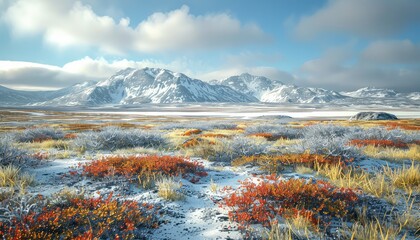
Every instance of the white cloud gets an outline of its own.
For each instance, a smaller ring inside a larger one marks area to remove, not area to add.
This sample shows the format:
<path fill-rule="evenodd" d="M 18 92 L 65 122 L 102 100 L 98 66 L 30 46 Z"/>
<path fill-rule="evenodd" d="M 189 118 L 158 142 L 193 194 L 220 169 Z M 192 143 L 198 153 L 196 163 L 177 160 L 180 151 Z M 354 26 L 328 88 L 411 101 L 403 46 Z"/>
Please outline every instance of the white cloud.
<path fill-rule="evenodd" d="M 416 0 L 328 0 L 326 6 L 320 9 L 311 15 L 300 18 L 295 28 L 295 33 L 302 38 L 311 38 L 320 34 L 334 32 L 345 33 L 368 37 L 385 36 L 401 31 L 407 25 L 411 24 L 416 25 L 420 20 L 420 1 Z"/>
<path fill-rule="evenodd" d="M 364 59 L 360 55 L 353 53 L 356 51 L 348 46 L 340 48 L 335 48 L 328 51 L 318 59 L 311 60 L 306 62 L 301 66 L 297 80 L 298 85 L 320 87 L 337 90 L 352 90 L 367 86 L 371 86 L 383 88 L 389 88 L 404 92 L 416 91 L 420 91 L 420 86 L 416 83 L 420 74 L 420 69 L 404 66 L 385 66 L 376 61 L 371 61 L 370 64 L 366 64 Z"/>
<path fill-rule="evenodd" d="M 59 67 L 55 66 L 27 62 L 5 61 L 0 61 L 0 85 L 17 89 L 27 89 L 25 90 L 41 89 L 45 90 L 56 89 L 69 86 L 81 82 L 91 80 L 98 80 L 95 78 L 81 74 L 68 72 Z"/>
<path fill-rule="evenodd" d="M 128 18 L 123 18 L 116 20 L 108 16 L 98 16 L 89 5 L 84 5 L 80 1 L 66 0 L 59 1 L 53 0 L 19 0 L 10 5 L 2 19 L 11 26 L 13 32 L 18 36 L 24 36 L 30 34 L 42 34 L 46 42 L 59 47 L 80 46 L 96 47 L 108 53 L 125 53 L 129 51 L 148 52 L 155 52 L 189 50 L 221 48 L 225 47 L 265 42 L 268 38 L 264 32 L 255 24 L 248 24 L 244 25 L 238 20 L 225 13 L 195 16 L 190 14 L 188 6 L 184 6 L 179 9 L 166 13 L 154 13 L 135 27 L 132 27 Z"/>
<path fill-rule="evenodd" d="M 408 40 L 403 40 L 399 41 L 393 40 L 395 41 L 377 41 L 370 44 L 364 51 L 362 55 L 364 61 L 368 63 L 370 62 L 390 64 L 420 64 L 420 44 L 415 44 Z"/>

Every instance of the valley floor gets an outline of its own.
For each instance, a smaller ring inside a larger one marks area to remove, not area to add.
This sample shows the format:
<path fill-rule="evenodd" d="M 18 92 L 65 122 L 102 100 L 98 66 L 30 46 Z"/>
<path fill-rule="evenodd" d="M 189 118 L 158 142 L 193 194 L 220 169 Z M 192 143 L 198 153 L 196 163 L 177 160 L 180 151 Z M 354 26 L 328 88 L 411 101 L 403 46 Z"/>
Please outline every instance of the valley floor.
<path fill-rule="evenodd" d="M 420 234 L 420 111 L 412 109 L 388 109 L 402 119 L 397 121 L 346 121 L 348 117 L 357 113 L 360 109 L 338 110 L 286 107 L 268 105 L 242 106 L 212 106 L 192 105 L 186 108 L 175 105 L 149 109 L 110 108 L 98 109 L 34 109 L 28 108 L 0 109 L 0 237 L 6 239 L 41 239 L 46 237 L 68 239 L 91 239 L 96 236 L 102 239 L 310 239 L 418 239 Z M 80 204 L 72 205 L 81 199 L 89 208 Z M 100 225 L 101 221 L 106 222 L 109 227 Z M 136 216 L 128 220 L 123 216 Z"/>

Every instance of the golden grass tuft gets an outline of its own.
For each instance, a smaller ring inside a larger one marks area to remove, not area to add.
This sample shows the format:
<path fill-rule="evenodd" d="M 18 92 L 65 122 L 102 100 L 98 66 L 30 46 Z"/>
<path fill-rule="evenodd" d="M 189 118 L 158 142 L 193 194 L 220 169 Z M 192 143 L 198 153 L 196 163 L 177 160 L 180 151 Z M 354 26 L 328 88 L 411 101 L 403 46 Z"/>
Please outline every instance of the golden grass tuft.
<path fill-rule="evenodd" d="M 379 173 L 374 176 L 371 176 L 367 173 L 361 170 L 356 170 L 352 168 L 348 168 L 344 169 L 341 165 L 333 164 L 335 165 L 318 165 L 317 170 L 319 174 L 324 176 L 330 179 L 333 184 L 339 187 L 352 188 L 359 188 L 368 193 L 380 198 L 385 197 L 389 201 L 395 203 L 395 190 L 396 190 L 395 186 L 391 184 L 387 178 L 384 173 Z"/>
<path fill-rule="evenodd" d="M 392 170 L 389 166 L 385 167 L 384 168 L 384 175 L 388 177 L 393 185 L 396 187 L 404 189 L 406 192 L 410 192 L 412 190 L 418 191 L 420 187 L 420 167 L 419 165 L 415 165 L 413 161 L 410 167 L 403 166 L 403 167 L 398 169 Z"/>
<path fill-rule="evenodd" d="M 303 174 L 310 174 L 314 172 L 313 169 L 310 168 L 302 165 L 299 165 L 295 167 L 295 169 L 296 173 Z"/>
<path fill-rule="evenodd" d="M 8 166 L 0 166 L 0 187 L 12 187 L 10 188 L 19 187 L 24 187 L 32 185 L 34 182 L 34 178 L 33 176 L 26 173 L 22 173 L 20 169 L 20 168 L 10 165 Z"/>
<path fill-rule="evenodd" d="M 376 218 L 376 221 L 370 221 L 364 224 L 357 222 L 356 221 L 350 229 L 347 237 L 352 240 L 360 240 L 358 239 L 367 240 L 373 239 L 384 240 L 389 240 L 400 239 L 402 240 L 407 239 L 405 235 L 400 238 L 398 237 L 401 231 L 398 227 L 381 223 Z"/>
<path fill-rule="evenodd" d="M 158 195 L 164 199 L 170 201 L 176 201 L 185 199 L 185 195 L 180 192 L 180 188 L 182 187 L 182 183 L 180 182 L 175 182 L 173 178 L 165 177 L 164 177 L 155 182 L 158 188 Z"/>
<path fill-rule="evenodd" d="M 363 150 L 364 154 L 370 157 L 375 158 L 387 160 L 404 160 L 408 159 L 411 160 L 420 161 L 420 145 L 415 144 L 411 144 L 408 149 L 404 149 L 388 148 L 384 147 L 366 146 Z"/>

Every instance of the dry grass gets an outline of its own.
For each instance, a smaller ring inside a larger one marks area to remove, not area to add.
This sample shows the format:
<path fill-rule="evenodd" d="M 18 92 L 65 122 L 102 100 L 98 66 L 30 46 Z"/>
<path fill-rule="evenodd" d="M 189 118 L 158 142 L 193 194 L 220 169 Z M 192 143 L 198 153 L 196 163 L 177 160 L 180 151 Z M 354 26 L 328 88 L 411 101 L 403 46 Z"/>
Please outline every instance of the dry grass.
<path fill-rule="evenodd" d="M 295 145 L 299 144 L 302 140 L 298 139 L 288 139 L 282 138 L 280 139 L 279 139 L 273 143 L 273 146 Z"/>
<path fill-rule="evenodd" d="M 296 173 L 303 174 L 310 174 L 314 172 L 313 169 L 310 168 L 302 165 L 299 165 L 295 167 L 295 169 Z"/>
<path fill-rule="evenodd" d="M 345 169 L 340 165 L 334 164 L 336 165 L 326 165 L 317 167 L 318 173 L 330 179 L 333 184 L 339 187 L 354 188 L 359 188 L 368 193 L 380 198 L 384 197 L 387 200 L 392 203 L 396 203 L 395 193 L 396 187 L 392 185 L 384 173 L 379 173 L 374 176 L 371 176 L 367 173 L 361 170 L 354 170 L 353 168 L 349 168 Z"/>
<path fill-rule="evenodd" d="M 212 193 L 217 193 L 219 186 L 214 182 L 212 178 L 211 177 L 209 188 Z"/>
<path fill-rule="evenodd" d="M 389 160 L 393 161 L 394 160 L 404 160 L 408 159 L 411 160 L 420 161 L 420 145 L 412 144 L 410 144 L 408 149 L 403 149 L 389 148 L 370 146 L 366 146 L 363 150 L 364 154 L 370 157 L 375 158 Z"/>
<path fill-rule="evenodd" d="M 0 187 L 12 187 L 10 188 L 19 187 L 25 187 L 33 184 L 34 182 L 34 178 L 33 176 L 26 173 L 22 173 L 20 169 L 14 166 L 10 165 L 8 166 L 3 166 L 5 167 L 0 166 Z"/>
<path fill-rule="evenodd" d="M 412 190 L 417 191 L 419 191 L 420 187 L 420 167 L 419 165 L 415 165 L 413 161 L 410 167 L 403 166 L 403 167 L 398 169 L 392 170 L 389 166 L 385 167 L 384 168 L 384 175 L 388 177 L 393 185 L 396 187 L 404 189 L 407 192 L 411 192 Z"/>
<path fill-rule="evenodd" d="M 182 188 L 182 184 L 181 182 L 177 182 L 172 178 L 167 177 L 163 177 L 156 182 L 156 184 L 158 188 L 158 195 L 164 199 L 167 200 L 172 201 L 176 201 L 185 199 L 185 195 L 181 192 L 180 191 L 181 186 Z"/>
<path fill-rule="evenodd" d="M 348 239 L 355 240 L 391 240 L 400 239 L 402 240 L 407 239 L 405 235 L 399 238 L 400 230 L 399 228 L 394 226 L 383 224 L 377 220 L 375 221 L 371 221 L 367 223 L 363 224 L 358 222 L 355 222 L 347 234 Z"/>
<path fill-rule="evenodd" d="M 270 224 L 270 230 L 266 231 L 266 239 L 271 240 L 293 240 L 293 236 L 292 229 L 290 228 L 281 227 L 277 222 L 278 221 L 275 221 Z"/>

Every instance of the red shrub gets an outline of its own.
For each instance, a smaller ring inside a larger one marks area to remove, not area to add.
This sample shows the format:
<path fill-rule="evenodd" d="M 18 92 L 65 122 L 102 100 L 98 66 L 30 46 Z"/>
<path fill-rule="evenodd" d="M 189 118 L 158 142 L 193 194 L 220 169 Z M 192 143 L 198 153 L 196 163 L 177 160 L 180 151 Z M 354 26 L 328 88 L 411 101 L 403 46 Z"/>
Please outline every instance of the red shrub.
<path fill-rule="evenodd" d="M 350 145 L 354 145 L 359 147 L 371 145 L 377 147 L 389 147 L 404 148 L 408 148 L 408 144 L 404 142 L 398 141 L 387 140 L 371 139 L 354 139 L 349 142 Z"/>
<path fill-rule="evenodd" d="M 323 181 L 319 181 L 307 182 L 302 179 L 281 180 L 277 179 L 273 181 L 266 178 L 257 184 L 249 181 L 243 182 L 240 188 L 234 193 L 224 199 L 223 203 L 230 208 L 229 217 L 233 220 L 241 224 L 242 227 L 247 227 L 249 224 L 260 223 L 268 227 L 271 219 L 277 216 L 288 218 L 293 217 L 299 214 L 305 216 L 315 226 L 319 224 L 326 224 L 325 221 L 333 217 L 343 217 L 347 215 L 351 212 L 353 204 L 357 201 L 358 197 L 351 189 L 334 187 L 328 183 Z"/>
<path fill-rule="evenodd" d="M 95 160 L 86 164 L 82 165 L 84 175 L 95 177 L 102 177 L 115 175 L 124 176 L 130 179 L 134 176 L 154 175 L 158 173 L 170 176 L 190 174 L 201 176 L 206 174 L 202 165 L 196 162 L 190 162 L 181 157 L 165 156 L 110 156 L 99 160 Z"/>
<path fill-rule="evenodd" d="M 83 199 L 75 198 L 61 204 L 44 207 L 41 212 L 30 211 L 19 218 L 15 217 L 9 222 L 0 222 L 0 235 L 5 239 L 102 239 L 117 238 L 130 239 L 136 237 L 137 240 L 140 236 L 134 236 L 134 230 L 137 229 L 157 227 L 157 222 L 154 216 L 156 214 L 153 205 L 144 204 L 140 207 L 137 202 L 112 200 L 112 193 L 107 199 L 97 198 Z"/>

